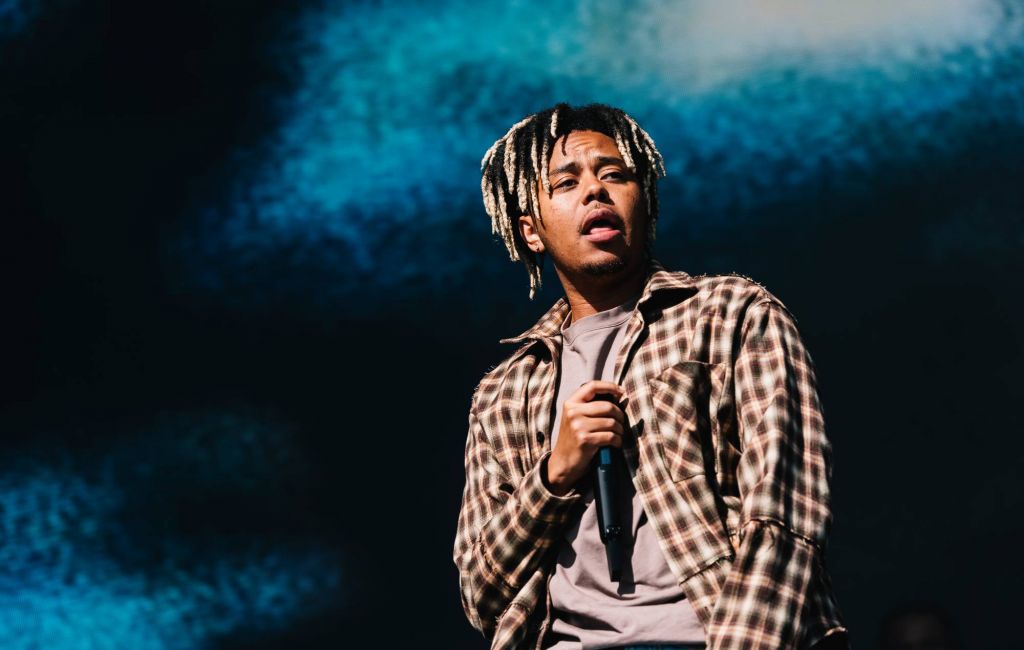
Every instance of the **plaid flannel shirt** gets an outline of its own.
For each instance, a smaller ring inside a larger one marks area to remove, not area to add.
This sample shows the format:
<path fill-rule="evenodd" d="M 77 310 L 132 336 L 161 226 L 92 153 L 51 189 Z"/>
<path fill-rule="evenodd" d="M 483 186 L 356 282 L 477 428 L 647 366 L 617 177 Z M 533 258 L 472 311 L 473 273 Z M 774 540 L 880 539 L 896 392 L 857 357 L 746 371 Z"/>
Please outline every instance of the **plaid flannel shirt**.
<path fill-rule="evenodd" d="M 735 274 L 694 276 L 668 270 L 652 258 L 647 280 L 615 363 L 614 377 L 624 387 L 626 423 L 623 452 L 635 485 L 668 564 L 704 626 L 709 650 L 773 650 L 807 648 L 825 637 L 845 642 L 845 630 L 824 562 L 830 523 L 831 447 L 825 433 L 813 362 L 802 342 L 793 316 L 778 298 L 752 280 Z M 576 489 L 559 497 L 545 485 L 561 347 L 560 328 L 570 309 L 563 296 L 528 331 L 501 342 L 519 344 L 518 349 L 483 377 L 472 396 L 465 453 L 466 480 L 454 547 L 464 610 L 471 624 L 492 640 L 492 648 L 540 648 L 552 617 L 547 587 L 571 508 L 582 496 Z"/>

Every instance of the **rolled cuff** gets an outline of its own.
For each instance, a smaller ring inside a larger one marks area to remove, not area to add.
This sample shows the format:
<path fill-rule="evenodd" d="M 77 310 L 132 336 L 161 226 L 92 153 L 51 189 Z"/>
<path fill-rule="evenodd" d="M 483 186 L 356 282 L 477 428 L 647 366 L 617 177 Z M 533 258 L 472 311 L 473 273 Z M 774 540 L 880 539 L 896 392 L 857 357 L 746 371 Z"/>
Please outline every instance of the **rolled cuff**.
<path fill-rule="evenodd" d="M 564 495 L 558 495 L 553 492 L 547 480 L 547 471 L 548 461 L 552 452 L 548 450 L 525 477 L 521 488 L 524 508 L 531 518 L 547 523 L 556 523 L 564 520 L 572 506 L 581 498 L 581 494 L 574 486 Z"/>

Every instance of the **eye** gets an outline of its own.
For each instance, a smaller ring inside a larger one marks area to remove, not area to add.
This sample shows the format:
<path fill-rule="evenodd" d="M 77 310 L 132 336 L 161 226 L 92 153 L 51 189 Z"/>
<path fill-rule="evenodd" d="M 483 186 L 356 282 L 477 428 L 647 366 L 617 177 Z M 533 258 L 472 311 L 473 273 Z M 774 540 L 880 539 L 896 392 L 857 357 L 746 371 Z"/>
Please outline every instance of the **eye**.
<path fill-rule="evenodd" d="M 615 179 L 619 180 L 621 179 L 625 179 L 626 177 L 624 173 L 620 171 L 611 171 L 605 174 L 605 178 Z"/>
<path fill-rule="evenodd" d="M 576 181 L 570 178 L 571 179 L 564 179 L 554 186 L 554 189 L 561 189 L 571 187 Z"/>

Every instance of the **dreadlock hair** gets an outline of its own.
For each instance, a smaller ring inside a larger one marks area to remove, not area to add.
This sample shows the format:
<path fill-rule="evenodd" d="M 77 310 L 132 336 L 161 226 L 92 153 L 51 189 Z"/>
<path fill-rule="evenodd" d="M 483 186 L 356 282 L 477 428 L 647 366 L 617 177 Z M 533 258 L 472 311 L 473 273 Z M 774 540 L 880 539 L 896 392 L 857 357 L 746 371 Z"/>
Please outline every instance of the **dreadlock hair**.
<path fill-rule="evenodd" d="M 481 162 L 482 178 L 481 187 L 485 209 L 491 218 L 492 233 L 500 235 L 513 261 L 523 261 L 530 278 L 530 300 L 534 299 L 541 282 L 543 254 L 532 251 L 522 239 L 517 222 L 519 214 L 528 214 L 540 220 L 538 180 L 549 197 L 552 193 L 547 172 L 553 144 L 561 137 L 578 130 L 588 130 L 602 133 L 613 139 L 626 165 L 641 181 L 649 215 L 646 236 L 646 247 L 649 255 L 654 238 L 658 210 L 657 177 L 665 175 L 663 159 L 649 135 L 623 110 L 595 102 L 575 109 L 565 102 L 530 115 L 513 125 L 508 132 L 488 149 Z"/>

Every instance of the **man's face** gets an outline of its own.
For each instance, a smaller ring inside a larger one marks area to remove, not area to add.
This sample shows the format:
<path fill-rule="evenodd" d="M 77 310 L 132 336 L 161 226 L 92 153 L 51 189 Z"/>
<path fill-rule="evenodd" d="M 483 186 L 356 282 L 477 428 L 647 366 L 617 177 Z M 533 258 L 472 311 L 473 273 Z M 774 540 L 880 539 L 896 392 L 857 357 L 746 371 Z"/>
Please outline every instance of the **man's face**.
<path fill-rule="evenodd" d="M 640 183 L 623 161 L 614 140 L 605 134 L 593 131 L 575 131 L 555 141 L 548 168 L 551 196 L 539 187 L 540 221 L 523 214 L 519 220 L 520 233 L 532 250 L 549 254 L 559 272 L 573 275 L 612 276 L 632 267 L 644 258 L 647 217 L 646 203 Z"/>

